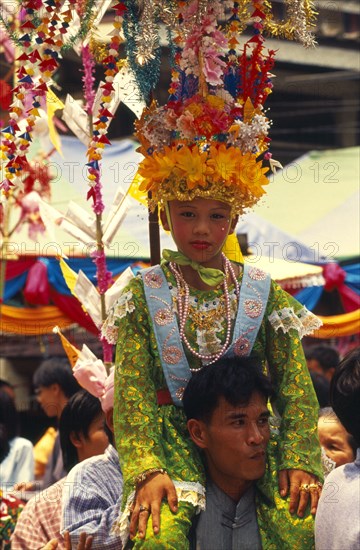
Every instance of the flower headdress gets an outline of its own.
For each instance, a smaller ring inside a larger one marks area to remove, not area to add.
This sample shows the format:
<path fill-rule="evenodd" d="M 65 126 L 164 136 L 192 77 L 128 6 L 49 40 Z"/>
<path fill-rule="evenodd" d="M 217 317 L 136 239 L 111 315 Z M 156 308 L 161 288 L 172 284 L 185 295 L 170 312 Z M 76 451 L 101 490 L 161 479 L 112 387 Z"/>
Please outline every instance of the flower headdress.
<path fill-rule="evenodd" d="M 139 166 L 138 173 L 142 178 L 139 189 L 150 193 L 149 205 L 151 209 L 172 199 L 189 200 L 198 197 L 218 199 L 231 204 L 233 213 L 240 213 L 257 202 L 265 192 L 264 187 L 268 182 L 267 176 L 268 168 L 263 166 L 263 159 L 270 161 L 270 166 L 276 164 L 268 151 L 270 122 L 264 113 L 263 105 L 272 88 L 271 72 L 274 62 L 275 51 L 264 52 L 262 33 L 266 16 L 262 8 L 262 2 L 253 2 L 251 11 L 247 15 L 248 21 L 252 24 L 254 33 L 238 53 L 239 34 L 244 28 L 244 24 L 240 22 L 238 2 L 209 1 L 200 11 L 201 2 L 193 1 L 188 3 L 178 17 L 175 61 L 170 88 L 170 98 L 165 106 L 159 106 L 154 102 L 146 109 L 137 124 L 137 136 L 141 144 L 140 151 L 145 157 Z M 198 10 L 198 17 L 194 26 L 194 10 Z"/>

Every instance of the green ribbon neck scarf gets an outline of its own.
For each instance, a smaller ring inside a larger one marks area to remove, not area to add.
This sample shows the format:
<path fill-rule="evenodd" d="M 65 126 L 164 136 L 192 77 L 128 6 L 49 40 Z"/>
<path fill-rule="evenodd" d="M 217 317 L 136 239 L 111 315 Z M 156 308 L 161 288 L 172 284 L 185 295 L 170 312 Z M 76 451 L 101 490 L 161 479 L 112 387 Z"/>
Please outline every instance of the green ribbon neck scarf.
<path fill-rule="evenodd" d="M 199 263 L 191 260 L 180 251 L 173 251 L 168 249 L 164 249 L 162 253 L 162 257 L 169 262 L 173 262 L 179 265 L 188 265 L 192 267 L 196 271 L 197 271 L 202 281 L 210 287 L 214 287 L 223 282 L 224 274 L 221 270 L 213 268 L 208 268 L 203 266 Z"/>

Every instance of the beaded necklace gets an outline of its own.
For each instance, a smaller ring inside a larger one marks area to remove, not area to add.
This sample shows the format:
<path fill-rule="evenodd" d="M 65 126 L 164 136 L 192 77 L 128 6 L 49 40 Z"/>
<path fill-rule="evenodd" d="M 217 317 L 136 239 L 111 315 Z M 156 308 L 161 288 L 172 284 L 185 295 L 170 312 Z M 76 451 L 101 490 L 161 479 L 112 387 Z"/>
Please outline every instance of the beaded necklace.
<path fill-rule="evenodd" d="M 239 285 L 233 268 L 230 261 L 223 253 L 222 255 L 224 270 L 224 279 L 222 284 L 224 288 L 224 292 L 227 324 L 225 341 L 221 348 L 217 353 L 209 354 L 202 354 L 193 349 L 188 340 L 185 333 L 185 325 L 189 312 L 189 296 L 190 294 L 189 287 L 176 263 L 170 262 L 169 267 L 176 280 L 177 286 L 177 296 L 179 323 L 179 331 L 181 339 L 191 353 L 196 357 L 202 361 L 206 361 L 206 364 L 209 365 L 217 361 L 227 350 L 230 344 L 231 328 L 231 313 L 230 300 L 227 280 L 229 273 L 235 286 L 237 298 L 239 299 Z M 202 367 L 190 369 L 193 372 L 200 371 Z"/>

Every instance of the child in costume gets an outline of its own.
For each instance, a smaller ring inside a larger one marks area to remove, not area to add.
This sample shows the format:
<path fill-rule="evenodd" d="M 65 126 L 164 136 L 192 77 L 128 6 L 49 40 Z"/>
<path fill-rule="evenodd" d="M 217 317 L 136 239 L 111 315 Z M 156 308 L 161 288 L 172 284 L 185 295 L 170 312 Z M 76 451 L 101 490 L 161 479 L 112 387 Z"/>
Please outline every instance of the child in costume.
<path fill-rule="evenodd" d="M 141 189 L 151 193 L 149 205 L 153 210 L 159 204 L 162 226 L 171 233 L 179 251 L 164 251 L 160 265 L 145 269 L 125 288 L 103 327 L 103 335 L 117 346 L 115 380 L 114 424 L 124 481 L 123 514 L 118 527 L 124 541 L 136 535 L 135 548 L 162 548 L 180 550 L 188 547 L 187 538 L 193 514 L 204 506 L 204 472 L 201 460 L 187 433 L 181 398 L 191 373 L 225 356 L 259 353 L 277 391 L 273 409 L 281 420 L 270 445 L 267 473 L 258 485 L 264 500 L 258 505 L 258 520 L 264 548 L 311 548 L 313 544 L 313 522 L 306 510 L 309 501 L 314 514 L 319 496 L 318 480 L 321 476 L 320 449 L 317 438 L 317 403 L 300 341 L 301 337 L 319 326 L 318 320 L 259 269 L 230 261 L 222 251 L 235 227 L 239 214 L 256 203 L 264 192 L 263 186 L 268 183 L 259 155 L 266 152 L 269 122 L 262 112 L 262 105 L 271 88 L 269 75 L 274 52 L 264 57 L 260 38 L 251 53 L 238 58 L 230 52 L 227 64 L 213 51 L 212 66 L 203 49 L 195 47 L 197 38 L 204 45 L 220 41 L 215 2 L 210 2 L 213 9 L 206 12 L 197 29 L 190 33 L 178 62 L 181 69 L 173 73 L 170 102 L 164 107 L 150 106 L 143 114 L 137 133 L 145 159 L 140 165 Z M 257 7 L 256 30 L 261 30 L 261 10 Z"/>

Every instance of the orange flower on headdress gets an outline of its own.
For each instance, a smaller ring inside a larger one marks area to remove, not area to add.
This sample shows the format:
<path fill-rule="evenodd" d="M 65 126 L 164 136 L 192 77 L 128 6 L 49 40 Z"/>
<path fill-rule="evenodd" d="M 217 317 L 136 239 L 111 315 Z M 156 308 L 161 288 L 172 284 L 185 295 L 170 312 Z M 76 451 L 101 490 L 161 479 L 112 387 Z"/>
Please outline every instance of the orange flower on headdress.
<path fill-rule="evenodd" d="M 208 164 L 213 170 L 213 179 L 224 184 L 226 186 L 230 186 L 236 178 L 236 174 L 240 171 L 241 153 L 236 148 L 232 147 L 227 148 L 225 144 L 213 145 L 210 147 Z"/>
<path fill-rule="evenodd" d="M 176 151 L 176 165 L 182 173 L 181 175 L 187 180 L 187 187 L 191 190 L 198 186 L 202 187 L 206 186 L 206 176 L 207 168 L 206 166 L 207 154 L 199 151 L 198 147 L 190 148 L 185 146 Z"/>
<path fill-rule="evenodd" d="M 259 198 L 265 193 L 263 186 L 268 184 L 269 181 L 265 174 L 268 172 L 268 168 L 264 168 L 261 161 L 257 162 L 254 155 L 251 153 L 247 153 L 243 155 L 242 154 L 243 160 L 242 166 L 238 173 L 238 184 L 245 188 L 246 188 L 247 193 L 253 197 Z"/>
<path fill-rule="evenodd" d="M 155 153 L 151 156 L 147 156 L 140 164 L 138 170 L 139 173 L 144 179 L 140 185 L 139 190 L 142 191 L 148 191 L 161 182 L 168 179 L 174 170 L 176 160 L 170 147 L 165 147 L 163 153 Z"/>

